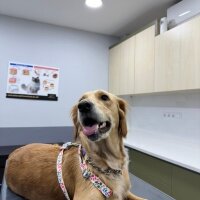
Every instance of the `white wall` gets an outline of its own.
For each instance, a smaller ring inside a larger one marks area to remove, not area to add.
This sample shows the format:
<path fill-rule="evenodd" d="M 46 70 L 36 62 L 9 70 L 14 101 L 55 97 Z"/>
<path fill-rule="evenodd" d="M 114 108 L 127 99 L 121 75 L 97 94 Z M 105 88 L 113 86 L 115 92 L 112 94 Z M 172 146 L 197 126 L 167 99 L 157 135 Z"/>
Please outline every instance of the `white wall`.
<path fill-rule="evenodd" d="M 118 40 L 115 38 L 103 35 L 66 28 L 19 19 L 3 16 L 0 15 L 0 127 L 32 127 L 65 126 L 71 125 L 70 112 L 71 108 L 83 92 L 90 90 L 101 88 L 106 90 L 108 86 L 108 47 Z M 18 61 L 18 62 L 42 65 L 47 66 L 55 66 L 60 68 L 59 97 L 59 101 L 57 102 L 10 99 L 5 98 L 6 92 L 7 70 L 9 61 Z"/>
<path fill-rule="evenodd" d="M 163 159 L 196 171 L 200 172 L 200 90 L 196 91 L 163 94 L 141 95 L 135 96 L 131 98 L 128 98 L 129 106 L 129 133 L 126 142 L 129 146 Z"/>

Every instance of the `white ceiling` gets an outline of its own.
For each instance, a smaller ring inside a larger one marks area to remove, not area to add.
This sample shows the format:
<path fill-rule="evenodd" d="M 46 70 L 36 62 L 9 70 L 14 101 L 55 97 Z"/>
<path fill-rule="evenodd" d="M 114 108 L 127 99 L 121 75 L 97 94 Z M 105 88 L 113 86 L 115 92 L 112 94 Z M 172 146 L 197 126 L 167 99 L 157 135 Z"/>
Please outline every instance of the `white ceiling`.
<path fill-rule="evenodd" d="M 165 15 L 166 8 L 170 6 L 179 0 L 103 0 L 104 4 L 102 8 L 93 10 L 86 7 L 83 0 L 0 0 L 0 14 L 47 23 L 89 31 L 110 35 L 121 36 L 128 34 L 136 29 L 140 26 L 143 26 L 152 21 L 157 17 Z"/>

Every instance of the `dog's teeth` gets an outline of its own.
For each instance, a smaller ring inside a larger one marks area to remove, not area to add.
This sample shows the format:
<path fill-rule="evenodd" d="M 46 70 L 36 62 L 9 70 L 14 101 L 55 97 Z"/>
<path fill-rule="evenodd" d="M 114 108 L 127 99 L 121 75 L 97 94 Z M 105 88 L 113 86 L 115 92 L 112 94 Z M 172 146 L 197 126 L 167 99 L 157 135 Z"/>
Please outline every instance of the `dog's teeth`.
<path fill-rule="evenodd" d="M 106 126 L 106 122 L 102 122 L 104 123 L 101 123 L 99 127 L 102 128 L 104 128 Z"/>

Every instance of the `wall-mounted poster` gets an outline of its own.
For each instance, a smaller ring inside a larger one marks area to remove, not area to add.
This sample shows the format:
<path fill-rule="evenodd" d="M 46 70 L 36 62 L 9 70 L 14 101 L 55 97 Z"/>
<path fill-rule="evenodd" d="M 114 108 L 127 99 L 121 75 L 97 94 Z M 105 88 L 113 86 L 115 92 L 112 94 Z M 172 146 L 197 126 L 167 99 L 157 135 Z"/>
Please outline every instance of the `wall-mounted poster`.
<path fill-rule="evenodd" d="M 10 62 L 9 64 L 8 71 L 7 90 L 6 97 L 9 98 L 18 98 L 27 99 L 42 100 L 46 100 L 57 101 L 58 99 L 58 94 L 59 72 L 59 68 L 55 67 L 43 66 L 27 64 L 23 64 L 14 62 Z"/>

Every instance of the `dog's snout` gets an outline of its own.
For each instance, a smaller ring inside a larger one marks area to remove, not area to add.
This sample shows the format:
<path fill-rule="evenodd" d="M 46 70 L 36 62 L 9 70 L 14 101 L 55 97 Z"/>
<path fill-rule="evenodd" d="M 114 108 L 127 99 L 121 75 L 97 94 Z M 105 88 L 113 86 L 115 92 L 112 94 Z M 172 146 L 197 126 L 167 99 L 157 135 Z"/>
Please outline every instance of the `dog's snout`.
<path fill-rule="evenodd" d="M 93 106 L 93 103 L 86 101 L 82 101 L 78 104 L 78 108 L 81 113 L 86 113 L 91 111 Z"/>

